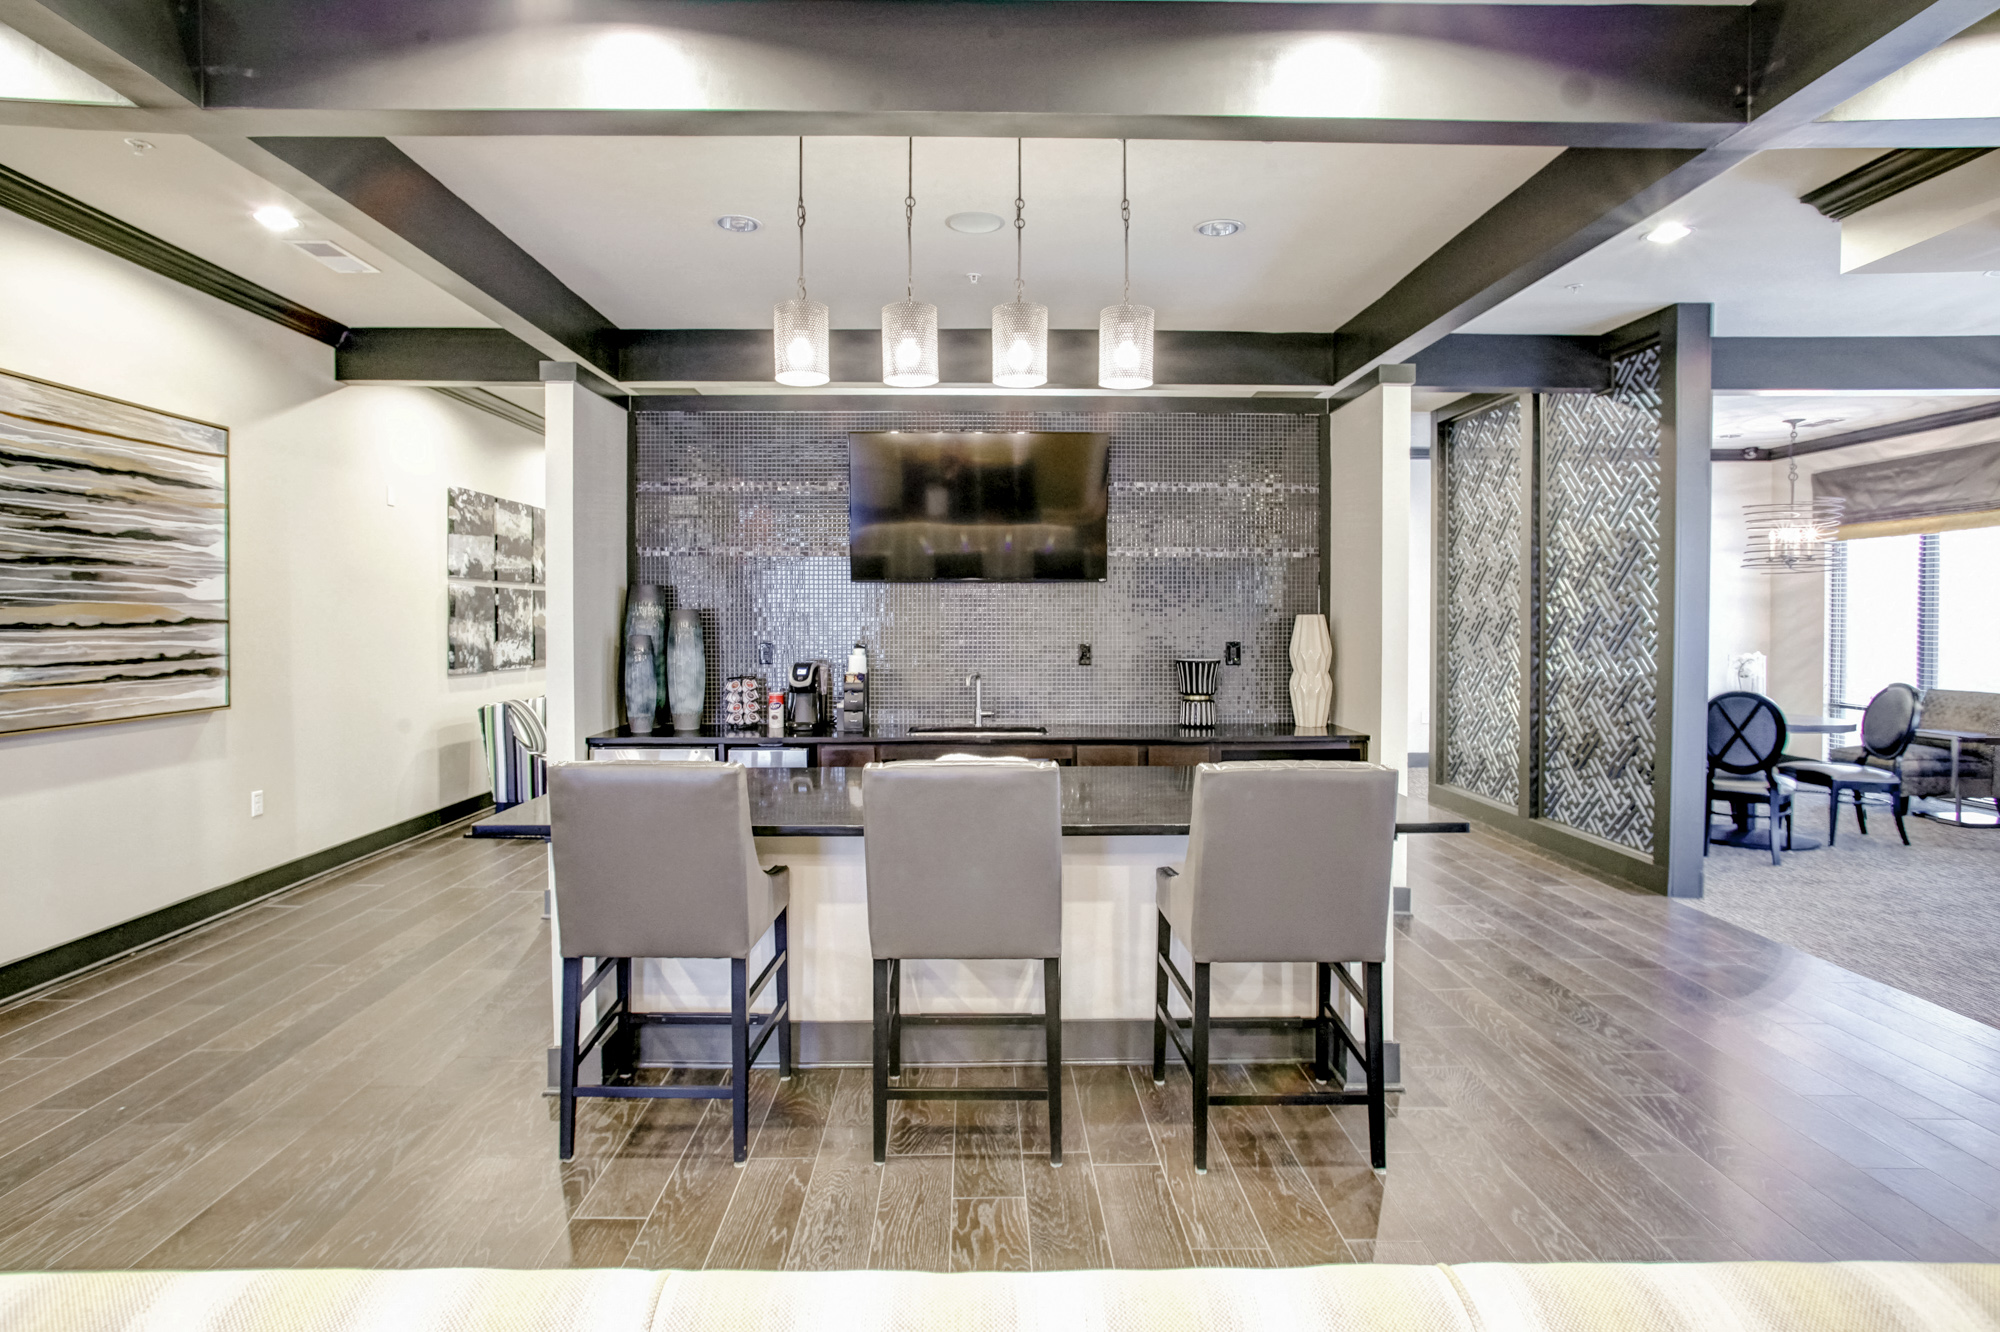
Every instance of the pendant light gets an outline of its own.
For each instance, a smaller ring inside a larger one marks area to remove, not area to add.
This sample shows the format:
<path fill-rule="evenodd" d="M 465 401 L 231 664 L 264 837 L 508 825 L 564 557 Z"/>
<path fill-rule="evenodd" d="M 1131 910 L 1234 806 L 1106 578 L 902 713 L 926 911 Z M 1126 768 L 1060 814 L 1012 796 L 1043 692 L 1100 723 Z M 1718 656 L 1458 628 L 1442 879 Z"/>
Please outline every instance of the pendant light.
<path fill-rule="evenodd" d="M 805 277 L 805 232 L 807 215 L 803 192 L 803 135 L 798 142 L 798 198 L 796 215 L 799 239 L 798 297 L 780 302 L 774 308 L 774 351 L 777 383 L 789 386 L 812 387 L 827 384 L 831 380 L 827 305 L 808 299 Z"/>
<path fill-rule="evenodd" d="M 1014 302 L 994 306 L 992 313 L 992 382 L 997 386 L 1015 388 L 1035 388 L 1047 383 L 1048 307 L 1025 301 L 1022 274 L 1022 234 L 1025 226 L 1022 181 L 1022 141 L 1017 138 L 1017 192 L 1014 200 L 1017 249 L 1017 271 Z"/>
<path fill-rule="evenodd" d="M 1744 506 L 1748 537 L 1743 567 L 1773 573 L 1825 571 L 1833 565 L 1833 549 L 1845 512 L 1846 499 L 1837 497 L 1798 500 L 1797 491 L 1798 472 L 1795 455 L 1798 428 L 1804 418 L 1787 418 L 1790 433 L 1787 502 Z"/>
<path fill-rule="evenodd" d="M 1155 313 L 1151 307 L 1130 304 L 1130 208 L 1127 142 L 1121 139 L 1121 214 L 1124 230 L 1124 293 L 1122 303 L 1102 309 L 1100 316 L 1100 358 L 1099 381 L 1102 388 L 1127 390 L 1149 388 L 1153 383 L 1153 356 Z"/>
<path fill-rule="evenodd" d="M 938 358 L 938 313 L 935 305 L 915 301 L 913 283 L 914 137 L 907 142 L 905 214 L 906 228 L 906 299 L 882 306 L 882 338 L 883 382 L 892 387 L 919 388 L 936 385 L 939 381 Z"/>

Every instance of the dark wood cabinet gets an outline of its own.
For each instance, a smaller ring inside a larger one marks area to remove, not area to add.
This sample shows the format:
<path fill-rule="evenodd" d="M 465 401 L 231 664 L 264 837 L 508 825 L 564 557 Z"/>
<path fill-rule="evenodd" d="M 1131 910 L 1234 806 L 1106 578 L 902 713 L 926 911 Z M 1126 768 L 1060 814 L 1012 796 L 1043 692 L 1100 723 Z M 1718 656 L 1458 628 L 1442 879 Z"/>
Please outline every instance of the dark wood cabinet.
<path fill-rule="evenodd" d="M 876 746 L 853 744 L 825 744 L 817 747 L 817 767 L 860 767 L 878 760 L 879 754 Z"/>
<path fill-rule="evenodd" d="M 1145 747 L 1138 745 L 1110 744 L 1078 744 L 1075 748 L 1075 764 L 1080 767 L 1103 766 L 1145 766 Z"/>
<path fill-rule="evenodd" d="M 932 759 L 955 753 L 973 753 L 984 756 L 1023 758 L 1054 761 L 1063 766 L 1072 766 L 1075 761 L 1075 747 L 1070 745 L 1020 742 L 1002 743 L 981 741 L 969 744 L 962 741 L 957 743 L 918 742 L 898 742 L 881 746 L 884 758 L 912 760 Z"/>
<path fill-rule="evenodd" d="M 1149 766 L 1191 766 L 1210 761 L 1212 747 L 1205 744 L 1154 744 L 1147 747 L 1147 762 Z"/>

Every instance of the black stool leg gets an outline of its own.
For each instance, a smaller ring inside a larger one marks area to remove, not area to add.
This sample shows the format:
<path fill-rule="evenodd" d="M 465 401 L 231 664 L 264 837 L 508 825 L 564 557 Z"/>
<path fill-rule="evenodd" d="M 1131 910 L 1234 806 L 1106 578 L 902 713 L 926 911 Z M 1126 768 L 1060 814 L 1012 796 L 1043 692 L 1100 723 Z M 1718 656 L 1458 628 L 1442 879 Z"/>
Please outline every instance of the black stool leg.
<path fill-rule="evenodd" d="M 886 959 L 875 959 L 873 978 L 872 1034 L 873 1040 L 872 1079 L 873 1157 L 878 1166 L 884 1162 L 886 1154 L 890 1041 L 889 999 L 891 987 L 892 963 Z"/>
<path fill-rule="evenodd" d="M 1908 809 L 1909 800 L 1907 796 L 1898 793 L 1892 796 L 1892 810 L 1897 829 L 1903 844 L 1909 847 L 1910 843 L 1904 823 L 1904 819 Z"/>
<path fill-rule="evenodd" d="M 1192 1040 L 1193 1066 L 1193 1153 L 1196 1172 L 1206 1174 L 1207 1168 L 1209 1101 L 1210 964 L 1195 962 L 1193 983 L 1194 994 Z"/>
<path fill-rule="evenodd" d="M 1828 848 L 1832 848 L 1837 838 L 1837 831 L 1841 806 L 1841 788 L 1837 784 L 1829 790 L 1829 817 Z"/>
<path fill-rule="evenodd" d="M 1152 1077 L 1155 1085 L 1164 1085 L 1165 1076 L 1166 1031 L 1163 1013 L 1169 1005 L 1169 983 L 1166 970 L 1170 957 L 1171 941 L 1171 927 L 1163 912 L 1158 914 L 1157 931 L 1158 953 L 1155 978 L 1156 1008 L 1154 1017 Z"/>
<path fill-rule="evenodd" d="M 615 969 L 616 1001 L 619 1011 L 619 1017 L 614 1031 L 607 1036 L 602 1062 L 604 1083 L 630 1084 L 636 1077 L 639 1031 L 632 1017 L 632 958 L 620 958 Z"/>
<path fill-rule="evenodd" d="M 748 1038 L 747 960 L 739 958 L 731 960 L 732 1010 L 731 1034 L 732 1038 L 731 1096 L 733 1125 L 733 1160 L 736 1165 L 744 1165 L 747 1156 L 749 1072 L 748 1067 Z"/>
<path fill-rule="evenodd" d="M 1331 1079 L 1331 1052 L 1332 1036 L 1328 1011 L 1331 1005 L 1333 980 L 1331 963 L 1315 963 L 1316 983 L 1315 993 L 1313 1078 L 1323 1084 Z"/>
<path fill-rule="evenodd" d="M 575 1131 L 576 1073 L 582 958 L 567 958 L 563 959 L 562 984 L 562 1011 L 558 1067 L 559 1087 L 559 1158 L 566 1161 L 573 1157 Z"/>
<path fill-rule="evenodd" d="M 788 908 L 779 912 L 774 923 L 774 947 L 783 960 L 779 964 L 775 979 L 776 993 L 776 1006 L 774 1011 L 783 1013 L 780 1027 L 775 1038 L 779 1046 L 780 1080 L 789 1080 L 793 1075 L 793 1025 L 789 1007 L 789 977 Z"/>
<path fill-rule="evenodd" d="M 889 960 L 888 1027 L 889 1041 L 888 1074 L 889 1078 L 899 1078 L 902 1074 L 902 1015 L 900 1009 L 901 990 L 900 975 L 900 959 Z"/>
<path fill-rule="evenodd" d="M 1045 997 L 1046 1077 L 1051 1167 L 1062 1166 L 1062 1048 L 1060 958 L 1050 958 L 1043 961 Z"/>
<path fill-rule="evenodd" d="M 1371 1160 L 1374 1170 L 1385 1170 L 1387 1165 L 1386 1140 L 1386 1075 L 1384 1030 L 1383 963 L 1364 963 L 1364 984 L 1366 996 L 1365 1045 L 1367 1056 L 1367 1105 Z"/>

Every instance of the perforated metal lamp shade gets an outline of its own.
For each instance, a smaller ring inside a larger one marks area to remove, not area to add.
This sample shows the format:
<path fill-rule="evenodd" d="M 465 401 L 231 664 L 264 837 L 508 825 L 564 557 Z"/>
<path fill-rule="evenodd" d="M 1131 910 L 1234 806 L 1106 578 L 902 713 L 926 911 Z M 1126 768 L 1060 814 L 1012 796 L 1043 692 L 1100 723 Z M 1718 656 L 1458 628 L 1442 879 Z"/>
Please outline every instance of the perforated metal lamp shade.
<path fill-rule="evenodd" d="M 882 306 L 882 382 L 893 387 L 918 388 L 936 385 L 939 381 L 938 340 L 938 313 L 935 304 L 907 300 Z"/>
<path fill-rule="evenodd" d="M 1046 305 L 1017 301 L 994 306 L 992 313 L 992 381 L 996 386 L 1015 388 L 1039 387 L 1047 383 L 1048 311 Z"/>
<path fill-rule="evenodd" d="M 1155 312 L 1150 306 L 1121 304 L 1104 308 L 1100 316 L 1100 354 L 1099 383 L 1102 388 L 1127 390 L 1148 388 L 1154 383 L 1153 358 Z"/>
<path fill-rule="evenodd" d="M 777 383 L 789 386 L 810 387 L 824 385 L 830 381 L 829 317 L 826 304 L 808 299 L 790 299 L 774 306 L 774 352 Z"/>
<path fill-rule="evenodd" d="M 1744 505 L 1747 531 L 1746 552 L 1742 568 L 1774 573 L 1820 571 L 1830 568 L 1845 509 L 1844 498 L 1818 498 L 1802 501 L 1795 498 L 1787 503 Z"/>

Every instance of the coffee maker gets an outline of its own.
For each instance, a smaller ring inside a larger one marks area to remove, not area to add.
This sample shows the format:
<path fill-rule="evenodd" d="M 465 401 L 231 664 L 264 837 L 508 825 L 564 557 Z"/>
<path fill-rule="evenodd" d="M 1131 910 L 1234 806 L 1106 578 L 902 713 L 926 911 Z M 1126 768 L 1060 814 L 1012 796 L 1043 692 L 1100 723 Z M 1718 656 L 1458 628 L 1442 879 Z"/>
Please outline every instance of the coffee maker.
<path fill-rule="evenodd" d="M 819 661 L 802 661 L 793 664 L 785 700 L 786 733 L 796 735 L 826 735 L 832 733 L 833 707 L 830 692 L 830 672 L 826 663 Z"/>

